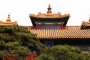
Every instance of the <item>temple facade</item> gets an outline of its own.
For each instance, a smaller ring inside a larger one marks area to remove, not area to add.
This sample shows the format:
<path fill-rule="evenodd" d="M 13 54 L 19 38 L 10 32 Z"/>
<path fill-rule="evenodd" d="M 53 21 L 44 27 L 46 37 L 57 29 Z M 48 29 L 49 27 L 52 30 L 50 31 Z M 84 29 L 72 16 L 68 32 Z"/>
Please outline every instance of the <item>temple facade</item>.
<path fill-rule="evenodd" d="M 2 19 L 0 22 L 0 26 L 17 26 L 17 24 L 18 26 L 17 21 L 13 22 L 11 22 L 10 15 L 10 13 L 7 18 L 6 22 L 2 22 Z"/>
<path fill-rule="evenodd" d="M 41 42 L 47 46 L 52 47 L 53 45 L 57 45 L 60 44 L 65 45 L 65 44 L 77 47 L 83 50 L 88 51 L 90 52 L 90 19 L 89 22 L 82 22 L 81 26 L 66 26 L 67 23 L 69 18 L 70 18 L 70 14 L 66 14 L 62 15 L 59 11 L 57 14 L 53 14 L 51 10 L 51 6 L 49 4 L 48 9 L 46 14 L 44 13 L 39 12 L 38 15 L 32 14 L 29 15 L 30 18 L 33 25 L 34 26 L 29 27 L 29 29 L 32 33 L 36 34 L 38 38 L 39 38 Z"/>
<path fill-rule="evenodd" d="M 61 14 L 59 11 L 57 14 L 53 14 L 51 10 L 51 6 L 49 4 L 48 9 L 48 10 L 46 14 L 39 12 L 38 15 L 30 14 L 30 18 L 34 28 L 35 26 L 37 30 L 38 29 L 50 29 L 48 30 L 53 29 L 58 29 L 59 30 L 64 29 L 67 23 L 70 16 L 70 14 L 66 14 L 62 15 Z"/>

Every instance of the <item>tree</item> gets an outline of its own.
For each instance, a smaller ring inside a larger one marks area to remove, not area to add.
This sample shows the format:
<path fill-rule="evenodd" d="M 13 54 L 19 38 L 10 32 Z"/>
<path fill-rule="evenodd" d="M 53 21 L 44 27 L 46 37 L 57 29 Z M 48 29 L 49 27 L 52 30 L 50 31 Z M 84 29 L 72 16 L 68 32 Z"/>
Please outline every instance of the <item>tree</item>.
<path fill-rule="evenodd" d="M 42 54 L 38 57 L 33 60 L 55 60 L 54 57 L 50 56 L 52 55 L 48 55 L 44 53 Z"/>
<path fill-rule="evenodd" d="M 46 54 L 48 56 L 48 55 L 52 57 L 56 60 L 87 60 L 87 58 L 88 60 L 87 55 L 83 54 L 82 51 L 77 48 L 73 47 L 74 46 L 62 45 L 57 45 L 59 46 L 54 46 L 50 48 L 46 48 L 38 58 L 39 59 L 43 58 L 42 57 L 41 58 L 42 54 Z M 46 58 L 46 56 L 42 56 L 45 58 Z M 48 57 L 48 58 L 49 58 L 50 57 Z M 37 60 L 37 59 L 36 58 L 36 60 Z"/>
<path fill-rule="evenodd" d="M 17 26 L 13 27 L 15 26 L 10 26 L 6 27 L 0 27 L 0 54 L 5 54 L 1 56 L 3 57 L 7 57 L 6 56 L 11 54 L 12 53 L 16 55 L 17 56 L 26 56 L 30 54 L 30 52 L 33 52 L 34 50 L 38 52 L 42 51 L 45 47 L 44 45 L 40 43 L 40 42 L 36 36 L 36 35 L 30 32 L 26 27 Z"/>

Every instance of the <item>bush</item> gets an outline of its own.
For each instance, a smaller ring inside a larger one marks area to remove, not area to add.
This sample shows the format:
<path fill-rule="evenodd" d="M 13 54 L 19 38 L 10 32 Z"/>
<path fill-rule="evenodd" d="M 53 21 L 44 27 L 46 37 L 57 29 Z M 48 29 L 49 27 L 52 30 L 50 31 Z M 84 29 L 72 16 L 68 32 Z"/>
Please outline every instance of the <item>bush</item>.
<path fill-rule="evenodd" d="M 49 55 L 42 53 L 44 54 L 42 54 L 38 57 L 33 60 L 56 60 L 50 55 Z"/>
<path fill-rule="evenodd" d="M 57 45 L 59 46 L 54 46 L 50 48 L 46 48 L 38 58 L 38 60 L 42 59 L 42 60 L 46 59 L 47 60 L 47 58 L 50 59 L 48 58 L 53 57 L 53 59 L 58 60 L 86 60 L 90 57 L 87 57 L 84 53 L 83 55 L 82 51 L 77 48 L 73 47 L 74 46 L 62 45 Z M 48 57 L 49 56 L 51 57 Z"/>

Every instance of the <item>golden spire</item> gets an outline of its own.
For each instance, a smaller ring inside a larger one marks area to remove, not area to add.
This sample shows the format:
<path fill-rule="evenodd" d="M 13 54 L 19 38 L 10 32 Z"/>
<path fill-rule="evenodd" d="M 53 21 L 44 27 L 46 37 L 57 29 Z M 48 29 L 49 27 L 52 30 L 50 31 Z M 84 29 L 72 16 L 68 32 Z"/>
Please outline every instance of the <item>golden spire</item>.
<path fill-rule="evenodd" d="M 50 4 L 48 5 L 48 9 L 47 13 L 52 13 Z"/>
<path fill-rule="evenodd" d="M 8 14 L 7 23 L 8 21 L 11 22 L 10 18 L 10 14 Z"/>
<path fill-rule="evenodd" d="M 10 20 L 10 13 L 8 16 L 8 20 Z"/>
<path fill-rule="evenodd" d="M 50 3 L 48 7 L 49 8 L 51 8 Z"/>

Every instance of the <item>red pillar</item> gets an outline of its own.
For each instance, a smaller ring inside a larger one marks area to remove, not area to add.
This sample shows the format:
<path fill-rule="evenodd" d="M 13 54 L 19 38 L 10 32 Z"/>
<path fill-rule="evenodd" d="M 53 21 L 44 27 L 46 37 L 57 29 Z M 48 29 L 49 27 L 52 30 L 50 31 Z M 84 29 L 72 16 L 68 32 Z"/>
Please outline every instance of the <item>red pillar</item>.
<path fill-rule="evenodd" d="M 38 29 L 38 24 L 36 24 L 36 29 Z"/>
<path fill-rule="evenodd" d="M 28 57 L 28 60 L 32 60 L 32 56 L 30 54 Z"/>
<path fill-rule="evenodd" d="M 32 60 L 39 55 L 35 54 L 37 53 L 33 53 L 28 56 L 28 60 Z"/>
<path fill-rule="evenodd" d="M 6 56 L 4 59 L 3 57 L 3 60 L 7 60 Z"/>
<path fill-rule="evenodd" d="M 64 27 L 62 23 L 60 26 L 61 29 L 64 29 Z"/>

